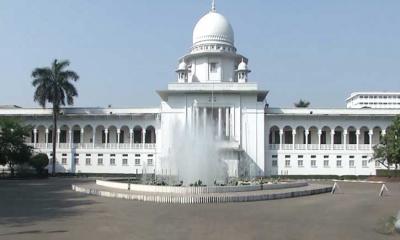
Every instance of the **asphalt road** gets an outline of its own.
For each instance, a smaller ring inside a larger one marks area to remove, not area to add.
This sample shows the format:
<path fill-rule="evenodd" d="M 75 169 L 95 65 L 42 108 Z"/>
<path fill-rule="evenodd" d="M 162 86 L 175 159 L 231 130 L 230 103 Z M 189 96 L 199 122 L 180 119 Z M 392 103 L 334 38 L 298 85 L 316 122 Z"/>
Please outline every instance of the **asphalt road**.
<path fill-rule="evenodd" d="M 389 183 L 390 195 L 382 198 L 378 197 L 380 186 L 375 184 L 340 183 L 342 193 L 334 195 L 326 194 L 298 198 L 258 202 L 193 205 L 175 205 L 148 203 L 83 195 L 70 190 L 70 184 L 89 180 L 53 178 L 45 180 L 26 180 L 0 181 L 0 239 L 16 240 L 21 239 L 39 240 L 46 239 L 94 239 L 99 240 L 142 239 L 247 239 L 308 239 L 361 239 L 365 240 L 400 239 L 400 234 L 384 235 L 376 231 L 386 219 L 397 214 L 400 209 L 400 183 Z"/>

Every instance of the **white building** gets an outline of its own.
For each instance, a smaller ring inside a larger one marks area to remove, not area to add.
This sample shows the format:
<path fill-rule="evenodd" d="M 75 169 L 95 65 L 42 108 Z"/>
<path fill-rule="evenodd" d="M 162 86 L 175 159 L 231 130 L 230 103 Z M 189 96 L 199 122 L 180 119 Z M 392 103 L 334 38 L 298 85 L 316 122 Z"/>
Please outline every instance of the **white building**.
<path fill-rule="evenodd" d="M 257 83 L 249 81 L 248 59 L 238 53 L 234 43 L 234 32 L 228 20 L 214 8 L 198 21 L 193 32 L 193 45 L 190 52 L 180 59 L 177 70 L 177 81 L 169 84 L 167 89 L 158 91 L 161 101 L 160 108 L 130 109 L 100 108 L 64 108 L 56 130 L 58 142 L 57 171 L 76 173 L 164 173 L 163 163 L 171 149 L 170 139 L 176 132 L 178 128 L 187 127 L 201 129 L 211 125 L 215 127 L 216 144 L 221 145 L 226 153 L 223 160 L 227 163 L 230 176 L 254 176 L 294 174 L 299 175 L 319 174 L 324 175 L 373 175 L 380 166 L 370 161 L 373 146 L 385 132 L 395 115 L 400 114 L 400 109 L 351 109 L 362 106 L 354 100 L 368 94 L 356 94 L 348 99 L 348 109 L 296 109 L 266 108 L 266 98 L 268 91 L 258 89 Z M 3 107 L 0 111 L 0 116 L 17 116 L 34 127 L 32 135 L 27 141 L 39 152 L 51 154 L 52 119 L 50 109 Z"/>
<path fill-rule="evenodd" d="M 350 97 L 346 99 L 347 108 L 381 108 L 390 109 L 395 108 L 400 109 L 400 92 L 356 92 L 352 93 Z"/>

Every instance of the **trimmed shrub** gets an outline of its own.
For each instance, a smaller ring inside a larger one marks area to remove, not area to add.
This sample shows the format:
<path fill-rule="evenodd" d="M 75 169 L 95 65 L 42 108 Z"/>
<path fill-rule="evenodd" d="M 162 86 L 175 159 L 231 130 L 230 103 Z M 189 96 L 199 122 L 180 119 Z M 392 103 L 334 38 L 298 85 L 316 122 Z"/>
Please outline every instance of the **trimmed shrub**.
<path fill-rule="evenodd" d="M 47 175 L 47 172 L 45 168 L 49 163 L 49 159 L 47 155 L 48 154 L 40 153 L 31 158 L 30 163 L 30 164 L 36 171 L 38 175 Z"/>

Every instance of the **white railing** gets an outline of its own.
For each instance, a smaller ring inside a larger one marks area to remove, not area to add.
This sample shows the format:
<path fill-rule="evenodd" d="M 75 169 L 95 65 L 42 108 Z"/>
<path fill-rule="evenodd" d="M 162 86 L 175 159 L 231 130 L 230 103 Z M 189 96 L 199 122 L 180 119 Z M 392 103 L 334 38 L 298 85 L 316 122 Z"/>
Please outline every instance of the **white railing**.
<path fill-rule="evenodd" d="M 359 150 L 371 150 L 371 148 L 370 144 L 360 144 L 359 146 Z"/>
<path fill-rule="evenodd" d="M 319 145 L 317 144 L 308 144 L 308 150 L 318 150 L 319 149 Z"/>
<path fill-rule="evenodd" d="M 269 150 L 278 150 L 280 145 L 278 144 L 269 144 L 269 148 L 268 146 Z"/>
<path fill-rule="evenodd" d="M 157 144 L 153 143 L 119 143 L 121 144 L 115 143 L 109 143 L 107 144 L 103 143 L 99 144 L 87 143 L 60 143 L 56 145 L 58 149 L 119 149 L 117 148 L 124 149 L 155 149 Z M 37 144 L 31 143 L 27 143 L 27 145 L 33 147 L 37 149 L 52 149 L 52 144 L 50 143 L 35 143 Z"/>
<path fill-rule="evenodd" d="M 333 150 L 344 150 L 344 145 L 342 144 L 334 144 L 333 146 Z"/>
<path fill-rule="evenodd" d="M 282 146 L 283 150 L 292 150 L 293 148 L 293 144 L 283 144 Z"/>
<path fill-rule="evenodd" d="M 319 149 L 324 150 L 330 150 L 331 149 L 331 145 L 329 144 L 321 144 L 321 148 Z"/>
<path fill-rule="evenodd" d="M 355 144 L 347 144 L 346 149 L 349 150 L 356 150 L 357 149 L 357 145 Z"/>
<path fill-rule="evenodd" d="M 306 150 L 306 144 L 295 144 L 295 149 L 298 150 Z"/>

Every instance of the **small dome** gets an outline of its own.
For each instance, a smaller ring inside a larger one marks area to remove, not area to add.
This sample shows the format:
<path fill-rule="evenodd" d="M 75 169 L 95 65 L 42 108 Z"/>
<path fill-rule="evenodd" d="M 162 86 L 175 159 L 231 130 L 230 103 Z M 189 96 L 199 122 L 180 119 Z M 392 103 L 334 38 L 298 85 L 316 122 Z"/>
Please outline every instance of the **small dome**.
<path fill-rule="evenodd" d="M 181 61 L 183 62 L 179 63 L 177 71 L 178 70 L 186 70 L 187 68 L 187 63 L 186 65 L 185 61 Z"/>
<path fill-rule="evenodd" d="M 238 69 L 239 71 L 243 71 L 248 70 L 247 64 L 242 60 L 242 62 L 238 65 Z"/>
<path fill-rule="evenodd" d="M 218 42 L 228 44 L 234 46 L 234 33 L 231 25 L 227 19 L 222 15 L 214 11 L 211 11 L 200 19 L 196 25 L 193 32 L 193 45 L 205 42 L 214 42 L 212 43 Z"/>

